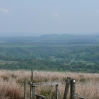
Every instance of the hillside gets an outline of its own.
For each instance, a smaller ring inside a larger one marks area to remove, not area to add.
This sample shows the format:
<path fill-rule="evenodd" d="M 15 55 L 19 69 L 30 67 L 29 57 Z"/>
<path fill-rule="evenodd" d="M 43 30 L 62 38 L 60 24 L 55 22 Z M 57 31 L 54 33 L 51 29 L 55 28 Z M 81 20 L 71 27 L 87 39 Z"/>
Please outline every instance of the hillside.
<path fill-rule="evenodd" d="M 54 44 L 52 43 L 59 44 L 95 44 L 99 43 L 99 35 L 72 35 L 64 34 L 60 35 L 56 34 L 51 34 L 53 35 L 47 35 L 37 36 L 25 37 L 27 36 L 23 37 L 25 36 L 21 37 L 12 37 L 0 38 L 0 43 L 42 43 L 46 44 L 49 43 Z"/>
<path fill-rule="evenodd" d="M 15 37 L 1 38 L 0 41 L 0 69 L 30 69 L 32 68 L 36 70 L 42 70 L 61 71 L 68 71 L 87 72 L 99 72 L 99 36 L 86 35 L 80 36 L 82 35 L 42 35 L 44 36 L 34 37 Z"/>

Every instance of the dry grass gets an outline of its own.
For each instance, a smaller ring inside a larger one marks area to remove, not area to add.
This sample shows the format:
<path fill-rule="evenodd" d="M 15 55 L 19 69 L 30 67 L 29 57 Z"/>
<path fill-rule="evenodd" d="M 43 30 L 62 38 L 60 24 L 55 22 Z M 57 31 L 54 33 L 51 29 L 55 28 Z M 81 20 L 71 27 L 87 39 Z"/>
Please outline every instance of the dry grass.
<path fill-rule="evenodd" d="M 64 92 L 65 85 L 65 81 L 67 77 L 70 77 L 76 80 L 76 93 L 82 96 L 83 96 L 88 99 L 99 99 L 99 74 L 83 73 L 79 73 L 63 72 L 52 72 L 38 71 L 34 71 L 34 82 L 38 82 L 55 81 L 61 81 L 62 83 L 63 84 L 59 86 L 59 93 L 60 99 L 62 99 Z M 31 72 L 29 71 L 20 70 L 18 71 L 14 71 L 0 70 L 0 97 L 1 99 L 5 98 L 12 99 L 23 99 L 23 94 L 24 92 L 23 89 L 24 91 L 23 84 L 25 78 L 27 81 L 27 96 L 29 99 L 29 88 L 30 78 Z M 45 95 L 48 99 L 54 99 L 55 93 L 54 95 L 55 91 L 55 86 L 48 86 L 42 87 L 44 86 L 38 86 L 40 87 L 36 87 L 36 93 L 39 94 Z"/>

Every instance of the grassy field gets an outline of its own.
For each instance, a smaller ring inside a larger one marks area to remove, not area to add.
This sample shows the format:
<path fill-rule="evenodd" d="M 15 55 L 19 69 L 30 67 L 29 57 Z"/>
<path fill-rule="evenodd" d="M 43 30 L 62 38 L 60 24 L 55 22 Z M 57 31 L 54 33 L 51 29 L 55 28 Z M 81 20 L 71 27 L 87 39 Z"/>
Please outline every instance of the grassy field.
<path fill-rule="evenodd" d="M 6 64 L 10 64 L 14 63 L 14 64 L 18 62 L 19 61 L 10 61 L 0 60 L 0 64 L 2 65 Z"/>
<path fill-rule="evenodd" d="M 65 86 L 65 81 L 67 77 L 70 77 L 76 80 L 76 93 L 88 99 L 99 99 L 99 74 L 83 73 L 79 73 L 63 72 L 52 72 L 38 71 L 34 71 L 34 82 L 41 82 L 54 81 L 58 81 L 62 83 L 62 85 L 59 85 L 59 99 L 62 99 L 63 97 Z M 31 72 L 29 71 L 22 70 L 16 71 L 0 70 L 0 98 L 2 99 L 6 98 L 7 99 L 23 99 L 24 89 L 24 79 L 28 80 L 27 81 L 27 96 L 29 99 L 29 88 L 30 78 Z M 55 91 L 55 86 L 39 86 L 35 88 L 37 94 L 40 94 L 46 96 L 47 99 L 55 99 L 55 93 L 54 95 Z"/>

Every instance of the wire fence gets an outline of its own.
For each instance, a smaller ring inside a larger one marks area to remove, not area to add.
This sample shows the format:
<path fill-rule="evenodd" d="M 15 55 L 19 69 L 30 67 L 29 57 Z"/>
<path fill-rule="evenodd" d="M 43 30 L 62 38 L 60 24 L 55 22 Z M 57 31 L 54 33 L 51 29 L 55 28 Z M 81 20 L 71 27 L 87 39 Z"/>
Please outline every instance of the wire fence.
<path fill-rule="evenodd" d="M 15 80 L 15 78 L 14 76 L 11 80 L 6 78 L 6 76 L 3 76 L 2 79 L 3 79 L 0 83 L 0 99 L 36 99 L 34 98 L 39 99 L 39 98 L 46 99 L 44 98 L 51 99 L 73 99 L 77 98 L 81 99 L 85 99 L 85 98 L 77 94 L 76 93 L 75 89 L 76 85 L 75 84 L 75 80 L 74 80 L 69 77 L 67 77 L 66 82 L 64 84 L 59 81 L 54 81 L 42 82 L 34 83 L 33 80 L 33 71 L 31 71 L 31 77 L 30 81 L 28 81 L 25 79 L 21 79 Z"/>

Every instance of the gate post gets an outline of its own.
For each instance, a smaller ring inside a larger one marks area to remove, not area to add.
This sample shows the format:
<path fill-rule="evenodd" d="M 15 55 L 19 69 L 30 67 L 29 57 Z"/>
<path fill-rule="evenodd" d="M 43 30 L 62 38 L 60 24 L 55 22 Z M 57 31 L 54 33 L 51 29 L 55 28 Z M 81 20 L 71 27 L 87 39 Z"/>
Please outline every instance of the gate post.
<path fill-rule="evenodd" d="M 70 99 L 75 99 L 75 80 L 72 79 L 71 81 L 70 92 Z"/>
<path fill-rule="evenodd" d="M 68 95 L 70 83 L 71 78 L 69 77 L 67 77 L 66 82 L 65 88 L 64 95 L 63 99 L 67 99 L 68 97 L 67 98 Z"/>
<path fill-rule="evenodd" d="M 31 70 L 31 76 L 30 89 L 30 99 L 35 99 L 35 86 L 33 84 L 33 70 Z"/>
<path fill-rule="evenodd" d="M 33 85 L 31 81 L 30 84 L 30 99 L 33 99 L 33 89 L 32 85 Z"/>

